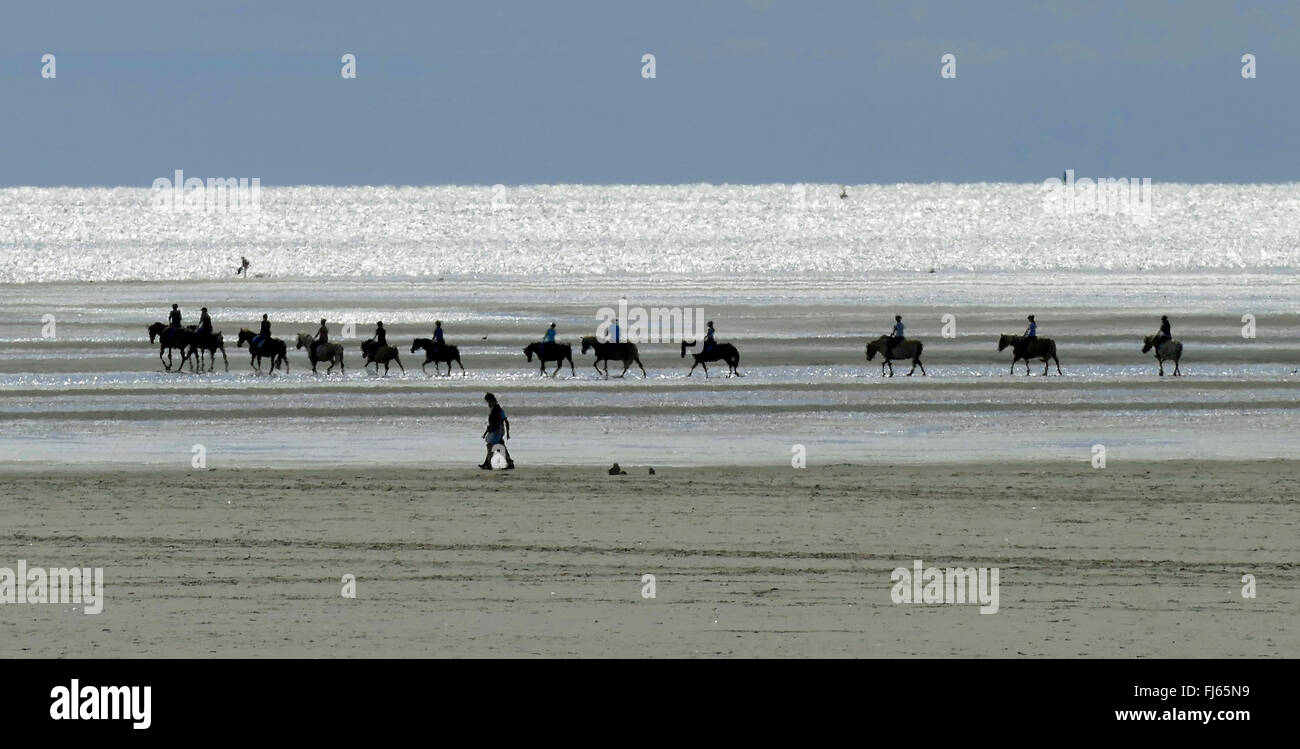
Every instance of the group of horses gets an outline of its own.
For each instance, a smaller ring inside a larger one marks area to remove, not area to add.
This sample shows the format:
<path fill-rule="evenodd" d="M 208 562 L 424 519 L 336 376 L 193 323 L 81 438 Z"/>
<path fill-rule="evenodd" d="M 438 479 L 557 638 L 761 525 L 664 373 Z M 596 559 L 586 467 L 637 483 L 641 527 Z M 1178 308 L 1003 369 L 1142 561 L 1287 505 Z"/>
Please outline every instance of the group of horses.
<path fill-rule="evenodd" d="M 1000 352 L 1010 347 L 1014 350 L 1010 373 L 1014 375 L 1017 362 L 1024 361 L 1026 375 L 1030 374 L 1030 361 L 1035 359 L 1045 363 L 1043 375 L 1047 376 L 1053 363 L 1059 375 L 1063 374 L 1061 370 L 1054 338 L 1037 338 L 1027 341 L 1021 335 L 1001 334 L 996 348 Z M 920 358 L 925 345 L 919 340 L 904 338 L 891 345 L 890 337 L 882 336 L 866 345 L 866 357 L 869 362 L 879 353 L 882 357 L 882 377 L 888 368 L 888 375 L 893 376 L 892 360 L 911 361 L 912 369 L 907 373 L 910 377 L 919 366 L 922 374 L 926 373 Z M 1174 365 L 1173 376 L 1181 376 L 1179 363 L 1183 349 L 1181 342 L 1171 339 L 1156 344 L 1156 335 L 1144 336 L 1142 354 L 1154 350 L 1159 367 L 1159 375 L 1164 376 L 1164 363 L 1170 360 Z"/>
<path fill-rule="evenodd" d="M 200 333 L 194 327 L 170 329 L 164 323 L 156 322 L 148 327 L 150 342 L 159 341 L 159 358 L 165 370 L 171 371 L 174 363 L 172 352 L 176 349 L 183 354 L 178 371 L 189 362 L 191 370 L 204 371 L 206 354 L 208 368 L 215 369 L 215 354 L 220 352 L 227 372 L 229 368 L 222 332 Z M 584 336 L 581 341 L 581 353 L 595 352 L 593 366 L 599 375 L 609 378 L 609 362 L 623 363 L 623 371 L 616 377 L 624 377 L 634 363 L 646 377 L 636 343 L 602 341 L 595 336 Z M 1044 362 L 1044 375 L 1048 375 L 1052 364 L 1062 375 L 1055 342 L 1052 338 L 1038 338 L 1025 342 L 1023 336 L 1001 334 L 997 351 L 1013 348 L 1011 374 L 1015 373 L 1017 363 L 1024 360 L 1026 376 L 1030 373 L 1030 360 Z M 920 340 L 905 338 L 892 344 L 888 336 L 882 336 L 866 344 L 865 357 L 871 362 L 878 353 L 882 358 L 882 375 L 894 376 L 893 361 L 911 361 L 910 377 L 919 366 L 923 375 L 927 374 L 920 358 L 925 346 Z M 271 338 L 255 343 L 256 333 L 247 329 L 240 329 L 237 347 L 249 346 L 250 366 L 261 375 L 264 358 L 270 358 L 270 373 L 281 367 L 288 373 L 287 345 L 283 339 Z M 436 346 L 430 338 L 415 338 L 410 348 L 411 354 L 421 350 L 426 354 L 421 369 L 427 375 L 427 364 L 434 363 L 436 375 L 451 376 L 453 362 L 465 373 L 457 346 L 449 345 Z M 549 376 L 555 377 L 567 360 L 572 375 L 576 377 L 571 344 L 555 342 L 533 342 L 522 350 L 529 363 L 536 355 L 542 375 L 547 374 L 547 364 L 554 362 L 556 366 Z M 326 375 L 337 366 L 345 374 L 344 346 L 336 343 L 314 344 L 310 334 L 297 334 L 295 349 L 305 349 L 314 373 L 319 363 L 327 363 Z M 740 376 L 738 350 L 731 343 L 719 343 L 705 350 L 690 353 L 694 360 L 687 377 L 699 366 L 708 378 L 708 363 L 723 361 L 728 367 L 728 376 Z M 383 365 L 385 375 L 393 362 L 405 373 L 398 348 L 371 339 L 362 343 L 363 367 Z M 1173 376 L 1180 376 L 1179 363 L 1184 346 L 1177 340 L 1167 340 L 1157 345 L 1154 336 L 1145 336 L 1142 353 L 1154 350 L 1161 376 L 1165 375 L 1164 364 L 1168 360 L 1174 364 Z M 695 341 L 682 340 L 680 357 L 685 358 Z M 441 370 L 441 364 L 448 366 L 445 374 Z"/>

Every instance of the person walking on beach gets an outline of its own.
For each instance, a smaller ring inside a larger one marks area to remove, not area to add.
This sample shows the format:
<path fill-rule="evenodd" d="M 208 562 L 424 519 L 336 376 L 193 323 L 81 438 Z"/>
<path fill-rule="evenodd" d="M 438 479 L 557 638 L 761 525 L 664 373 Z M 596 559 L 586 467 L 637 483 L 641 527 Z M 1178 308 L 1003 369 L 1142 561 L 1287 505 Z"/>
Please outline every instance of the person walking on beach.
<path fill-rule="evenodd" d="M 250 265 L 249 260 L 245 257 L 241 255 L 241 266 L 237 269 L 236 274 L 238 276 L 242 274 L 247 278 L 247 271 Z"/>
<path fill-rule="evenodd" d="M 486 392 L 484 398 L 489 408 L 488 426 L 483 434 L 487 450 L 484 462 L 478 467 L 489 470 L 492 468 L 491 461 L 495 445 L 500 445 L 507 461 L 506 470 L 514 469 L 515 465 L 505 445 L 505 441 L 509 439 L 510 433 L 509 421 L 504 410 L 500 405 L 492 392 Z"/>

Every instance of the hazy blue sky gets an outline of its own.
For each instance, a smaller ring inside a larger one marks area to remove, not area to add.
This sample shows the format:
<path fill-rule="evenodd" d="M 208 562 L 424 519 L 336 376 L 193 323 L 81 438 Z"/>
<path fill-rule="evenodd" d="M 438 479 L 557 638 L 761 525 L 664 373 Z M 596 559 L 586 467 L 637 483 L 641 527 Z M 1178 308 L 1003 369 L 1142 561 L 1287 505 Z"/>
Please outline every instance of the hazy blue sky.
<path fill-rule="evenodd" d="M 543 2 L 338 0 L 226 2 L 73 2 L 7 2 L 0 11 L 0 185 L 148 185 L 180 168 L 190 176 L 261 177 L 263 184 L 412 184 L 1039 181 L 1073 167 L 1080 176 L 1149 177 L 1158 181 L 1284 182 L 1297 180 L 1300 98 L 1300 3 L 1158 2 L 823 2 L 735 1 Z M 42 80 L 40 57 L 48 51 L 57 55 L 57 79 Z M 358 78 L 340 78 L 343 53 L 358 55 Z M 940 56 L 957 55 L 957 79 L 940 78 Z M 1242 54 L 1257 55 L 1258 79 L 1241 78 Z M 655 54 L 657 79 L 641 78 L 641 56 Z"/>

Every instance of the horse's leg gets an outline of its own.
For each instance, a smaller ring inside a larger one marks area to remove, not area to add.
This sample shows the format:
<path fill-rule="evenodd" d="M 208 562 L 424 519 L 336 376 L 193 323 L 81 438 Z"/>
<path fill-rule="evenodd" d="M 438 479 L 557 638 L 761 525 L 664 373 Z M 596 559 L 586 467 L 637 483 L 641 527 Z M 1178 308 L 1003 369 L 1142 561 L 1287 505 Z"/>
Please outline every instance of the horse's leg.
<path fill-rule="evenodd" d="M 699 364 L 698 359 L 692 366 L 690 370 L 689 372 L 688 370 L 688 378 L 692 374 L 695 367 Z"/>
<path fill-rule="evenodd" d="M 571 356 L 567 358 L 571 368 L 571 377 L 576 377 L 576 372 L 574 369 L 574 365 Z M 561 360 L 560 367 L 563 363 L 563 360 Z"/>
<path fill-rule="evenodd" d="M 597 371 L 598 375 L 602 374 L 599 364 L 599 360 L 596 360 L 593 364 L 593 368 Z"/>
<path fill-rule="evenodd" d="M 462 362 L 457 354 L 456 362 L 461 369 L 463 374 L 467 374 L 466 373 L 465 369 Z M 451 370 L 450 362 L 448 362 L 448 376 L 450 376 Z"/>
<path fill-rule="evenodd" d="M 920 366 L 923 376 L 928 376 L 921 361 L 918 356 L 915 360 L 916 365 Z"/>
<path fill-rule="evenodd" d="M 707 363 L 701 360 L 699 363 L 706 375 L 706 378 L 710 377 L 709 376 L 707 367 Z"/>
<path fill-rule="evenodd" d="M 555 378 L 558 374 L 558 372 L 562 367 L 564 362 L 561 358 L 561 360 L 557 360 L 557 364 L 556 368 L 552 374 L 551 372 L 551 377 Z"/>
<path fill-rule="evenodd" d="M 1180 369 L 1180 357 L 1175 358 L 1175 368 L 1173 376 L 1181 376 Z"/>
<path fill-rule="evenodd" d="M 1163 368 L 1163 360 L 1157 356 L 1158 363 L 1159 367 L 1159 375 L 1162 376 L 1164 375 Z"/>
<path fill-rule="evenodd" d="M 628 370 L 630 366 L 631 362 L 627 360 L 624 360 L 624 368 L 622 372 L 618 377 L 623 378 Z"/>
<path fill-rule="evenodd" d="M 1063 375 L 1059 364 L 1059 360 L 1054 353 L 1052 358 L 1055 365 L 1058 370 L 1058 375 Z"/>
<path fill-rule="evenodd" d="M 639 359 L 638 356 L 635 361 L 641 370 L 643 374 L 643 378 L 649 377 L 647 373 Z"/>
<path fill-rule="evenodd" d="M 403 375 L 405 374 L 404 366 L 401 362 L 399 356 L 395 355 L 394 360 L 399 366 L 399 368 Z"/>
<path fill-rule="evenodd" d="M 1044 369 L 1044 376 L 1047 376 L 1049 373 L 1050 365 L 1047 359 L 1044 359 L 1045 368 Z"/>
<path fill-rule="evenodd" d="M 912 366 L 907 375 L 908 376 L 912 376 L 916 368 L 916 359 L 913 359 L 912 364 Z"/>

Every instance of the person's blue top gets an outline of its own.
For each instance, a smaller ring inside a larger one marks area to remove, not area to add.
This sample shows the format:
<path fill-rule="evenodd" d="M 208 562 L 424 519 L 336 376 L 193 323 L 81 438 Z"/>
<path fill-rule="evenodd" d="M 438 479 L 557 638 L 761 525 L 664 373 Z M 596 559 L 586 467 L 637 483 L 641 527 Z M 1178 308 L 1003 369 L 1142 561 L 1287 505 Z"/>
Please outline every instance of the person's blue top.
<path fill-rule="evenodd" d="M 1036 322 L 1030 322 L 1027 332 L 1027 337 L 1036 337 Z"/>
<path fill-rule="evenodd" d="M 443 330 L 440 328 L 436 328 L 434 332 L 434 341 L 440 344 L 444 342 L 443 335 Z"/>
<path fill-rule="evenodd" d="M 612 326 L 613 340 L 615 343 L 620 342 L 620 337 L 621 332 L 620 327 L 617 323 Z"/>
<path fill-rule="evenodd" d="M 543 341 L 552 343 L 555 342 L 555 336 L 556 332 L 554 328 L 548 328 L 543 337 Z"/>
<path fill-rule="evenodd" d="M 894 336 L 900 339 L 904 337 L 904 327 L 903 322 L 899 321 L 894 324 Z"/>

